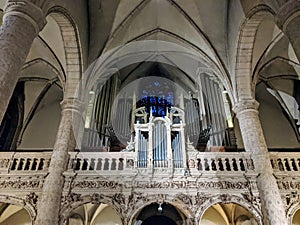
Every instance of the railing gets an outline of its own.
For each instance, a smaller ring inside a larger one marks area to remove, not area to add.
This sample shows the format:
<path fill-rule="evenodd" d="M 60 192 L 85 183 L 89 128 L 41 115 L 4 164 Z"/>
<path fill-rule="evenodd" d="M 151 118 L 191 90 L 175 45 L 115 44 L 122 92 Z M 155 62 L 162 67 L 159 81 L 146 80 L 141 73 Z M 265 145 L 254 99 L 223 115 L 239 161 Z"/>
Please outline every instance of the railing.
<path fill-rule="evenodd" d="M 68 169 L 80 173 L 84 173 L 90 171 L 118 172 L 123 171 L 133 171 L 138 170 L 136 152 L 70 152 L 70 157 Z M 251 153 L 245 152 L 228 153 L 226 152 L 201 152 L 193 156 L 189 156 L 188 166 L 192 174 L 205 173 L 217 172 L 224 173 L 243 173 L 253 171 L 255 170 L 251 157 Z M 27 152 L 2 152 L 0 155 L 0 171 L 2 174 L 7 173 L 26 173 L 29 171 L 44 172 L 48 170 L 52 152 Z M 270 152 L 270 160 L 275 174 L 276 173 L 299 173 L 300 169 L 300 153 L 292 152 Z"/>
<path fill-rule="evenodd" d="M 199 171 L 204 172 L 241 172 L 254 171 L 254 167 L 253 162 L 251 158 L 251 153 L 242 152 L 232 153 L 234 152 L 229 153 L 223 152 L 201 152 L 203 153 L 198 153 L 196 157 L 189 160 L 189 167 L 191 170 L 191 172 L 195 172 Z"/>
<path fill-rule="evenodd" d="M 49 166 L 52 152 L 2 152 L 0 155 L 0 170 L 4 172 L 4 171 L 8 172 L 13 171 L 17 172 L 36 171 L 47 171 L 47 170 Z"/>
<path fill-rule="evenodd" d="M 117 171 L 128 170 L 133 169 L 136 162 L 135 157 L 136 154 L 133 152 L 109 152 L 93 153 L 87 152 L 85 153 L 79 153 L 75 158 L 71 157 L 70 161 L 71 163 L 70 167 L 76 171 Z"/>
<path fill-rule="evenodd" d="M 278 153 L 280 152 L 271 152 L 270 154 L 270 158 L 271 162 L 274 172 L 295 172 L 300 171 L 300 153 L 290 152 Z"/>

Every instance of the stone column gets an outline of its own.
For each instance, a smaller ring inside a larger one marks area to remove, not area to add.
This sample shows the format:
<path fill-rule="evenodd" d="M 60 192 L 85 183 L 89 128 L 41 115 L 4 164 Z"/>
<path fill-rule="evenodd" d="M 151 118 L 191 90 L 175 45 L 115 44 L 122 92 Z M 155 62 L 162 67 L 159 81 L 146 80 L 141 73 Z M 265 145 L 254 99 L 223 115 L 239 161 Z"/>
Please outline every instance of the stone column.
<path fill-rule="evenodd" d="M 0 101 L 0 121 L 2 121 L 10 99 L 14 90 L 18 77 L 18 75 L 25 61 L 33 41 L 43 27 L 46 23 L 45 17 L 42 9 L 29 1 L 7 0 L 4 12 L 3 23 L 0 29 L 0 94 L 1 92 Z"/>
<path fill-rule="evenodd" d="M 300 1 L 296 0 L 287 0 L 289 1 L 284 1 L 284 4 L 282 4 L 277 14 L 277 24 L 281 30 L 285 33 L 291 43 L 292 46 L 294 50 L 299 61 L 300 61 L 300 8 Z"/>
<path fill-rule="evenodd" d="M 59 214 L 61 203 L 61 198 L 63 189 L 64 181 L 63 173 L 66 169 L 69 157 L 68 152 L 70 145 L 72 141 L 72 136 L 74 121 L 79 121 L 81 110 L 81 104 L 78 100 L 74 99 L 66 99 L 61 103 L 62 107 L 62 115 L 52 155 L 47 177 L 46 177 L 44 182 L 42 194 L 39 199 L 38 207 L 37 212 L 37 216 L 36 220 L 33 224 L 40 225 L 50 225 L 59 224 Z"/>
<path fill-rule="evenodd" d="M 245 150 L 252 153 L 252 158 L 254 163 L 255 169 L 258 173 L 257 182 L 261 200 L 262 210 L 264 221 L 264 225 L 288 225 L 287 217 L 286 217 L 284 204 L 281 198 L 275 177 L 273 175 L 273 171 L 270 160 L 260 121 L 258 115 L 258 102 L 252 99 L 250 100 L 243 100 L 235 106 L 234 111 L 236 112 L 240 127 L 245 148 Z"/>

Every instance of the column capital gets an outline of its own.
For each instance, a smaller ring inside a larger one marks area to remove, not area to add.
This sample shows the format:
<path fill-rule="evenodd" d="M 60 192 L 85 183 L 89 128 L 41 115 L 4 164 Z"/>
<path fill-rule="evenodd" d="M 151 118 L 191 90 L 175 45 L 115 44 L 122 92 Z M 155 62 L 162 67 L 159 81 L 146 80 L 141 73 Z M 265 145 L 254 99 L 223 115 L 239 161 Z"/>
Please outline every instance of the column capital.
<path fill-rule="evenodd" d="M 281 6 L 277 14 L 277 24 L 280 29 L 281 29 L 284 33 L 289 23 L 294 19 L 299 16 L 300 16 L 300 1 L 296 0 L 289 0 Z"/>
<path fill-rule="evenodd" d="M 16 16 L 18 16 L 30 22 L 35 29 L 35 30 L 37 34 L 42 30 L 46 23 L 46 19 L 45 14 L 42 9 L 41 6 L 47 1 L 43 0 L 42 1 L 16 0 L 7 0 L 7 1 L 4 8 L 4 19 L 9 16 L 11 15 Z"/>
<path fill-rule="evenodd" d="M 66 111 L 70 110 L 71 111 L 75 111 L 79 113 L 81 113 L 83 108 L 83 102 L 76 98 L 68 98 L 64 99 L 60 104 L 61 104 L 62 111 Z"/>
<path fill-rule="evenodd" d="M 236 114 L 238 114 L 242 112 L 247 110 L 251 110 L 258 111 L 259 103 L 254 99 L 244 99 L 246 100 L 241 100 L 234 105 L 233 110 Z"/>

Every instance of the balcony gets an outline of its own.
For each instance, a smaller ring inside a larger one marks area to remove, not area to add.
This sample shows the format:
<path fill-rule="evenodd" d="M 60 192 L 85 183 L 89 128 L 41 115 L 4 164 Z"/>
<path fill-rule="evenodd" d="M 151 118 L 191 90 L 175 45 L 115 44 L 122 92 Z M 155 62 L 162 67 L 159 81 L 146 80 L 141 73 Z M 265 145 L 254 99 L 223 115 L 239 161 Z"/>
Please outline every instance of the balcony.
<path fill-rule="evenodd" d="M 93 171 L 101 171 L 102 173 L 111 175 L 120 173 L 120 171 L 127 172 L 132 172 L 138 170 L 142 170 L 144 167 L 139 168 L 137 160 L 138 155 L 134 152 L 69 152 L 70 157 L 68 165 L 68 170 L 72 169 L 78 173 L 89 173 Z M 251 153 L 245 152 L 200 152 L 193 155 L 189 155 L 188 167 L 192 175 L 196 176 L 200 174 L 209 173 L 243 173 L 255 171 L 255 169 L 251 157 Z M 32 152 L 21 151 L 17 152 L 2 152 L 0 155 L 0 174 L 13 174 L 17 173 L 22 174 L 31 174 L 33 171 L 37 173 L 46 173 L 49 166 L 52 152 L 50 151 L 42 151 Z M 274 173 L 278 175 L 295 173 L 298 174 L 300 170 L 300 153 L 288 152 L 270 152 L 270 158 Z"/>
<path fill-rule="evenodd" d="M 226 182 L 238 184 L 249 188 L 249 184 L 255 190 L 255 180 L 257 175 L 251 158 L 251 154 L 246 152 L 226 153 L 228 152 L 197 152 L 192 154 L 188 154 L 188 164 L 186 168 L 164 167 L 138 167 L 138 154 L 135 152 L 101 152 L 97 153 L 85 152 L 70 152 L 70 157 L 65 176 L 67 183 L 73 180 L 75 189 L 80 190 L 85 187 L 81 184 L 99 180 L 104 180 L 126 186 L 134 180 L 137 182 L 153 182 L 159 186 L 158 184 L 172 180 L 173 184 L 179 181 L 181 186 L 183 181 L 190 185 L 194 182 L 195 188 L 203 188 L 203 191 L 212 191 L 204 185 L 212 185 L 212 187 L 219 189 L 232 189 L 234 192 L 236 186 L 230 184 L 225 188 Z M 51 151 L 37 152 L 23 152 L 2 152 L 0 156 L 0 184 L 1 192 L 22 191 L 40 191 L 46 174 L 47 174 L 51 156 Z M 270 152 L 270 158 L 280 190 L 298 189 L 299 183 L 300 176 L 299 172 L 300 164 L 300 153 L 290 153 Z"/>

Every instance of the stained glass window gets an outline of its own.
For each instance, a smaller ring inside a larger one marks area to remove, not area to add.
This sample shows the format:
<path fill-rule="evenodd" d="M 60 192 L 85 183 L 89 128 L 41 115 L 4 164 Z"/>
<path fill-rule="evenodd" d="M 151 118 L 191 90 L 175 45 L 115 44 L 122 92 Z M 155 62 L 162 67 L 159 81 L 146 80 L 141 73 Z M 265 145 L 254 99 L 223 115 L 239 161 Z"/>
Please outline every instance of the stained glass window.
<path fill-rule="evenodd" d="M 161 81 L 155 80 L 154 80 L 146 86 L 144 87 L 140 87 L 142 88 L 141 92 L 140 99 L 137 103 L 137 107 L 140 107 L 145 106 L 147 114 L 149 114 L 152 110 L 152 115 L 156 117 L 161 117 L 166 116 L 167 112 L 167 111 L 170 107 L 174 105 L 174 94 L 172 86 L 170 83 L 171 81 L 165 79 Z"/>

